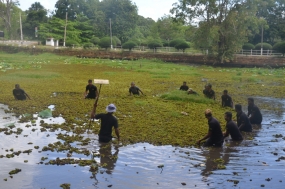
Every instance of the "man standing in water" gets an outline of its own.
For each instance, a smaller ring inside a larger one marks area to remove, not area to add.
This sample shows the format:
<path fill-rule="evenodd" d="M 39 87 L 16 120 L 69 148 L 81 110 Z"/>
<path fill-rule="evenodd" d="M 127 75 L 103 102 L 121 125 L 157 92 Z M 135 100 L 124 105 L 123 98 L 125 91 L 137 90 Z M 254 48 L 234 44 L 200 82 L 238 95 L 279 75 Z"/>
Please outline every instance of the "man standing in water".
<path fill-rule="evenodd" d="M 254 99 L 252 98 L 248 98 L 248 116 L 251 124 L 261 124 L 262 120 L 262 115 L 259 109 L 254 103 Z"/>
<path fill-rule="evenodd" d="M 143 94 L 143 93 L 140 89 L 139 87 L 135 86 L 135 83 L 133 82 L 132 81 L 131 86 L 129 89 L 129 95 L 133 95 L 131 94 L 136 95 L 140 95 L 140 93 Z"/>
<path fill-rule="evenodd" d="M 13 94 L 15 99 L 18 100 L 26 100 L 26 98 L 27 96 L 30 100 L 30 98 L 27 93 L 26 94 L 24 90 L 20 88 L 19 84 L 16 84 L 15 87 L 15 89 L 13 89 Z"/>
<path fill-rule="evenodd" d="M 86 89 L 84 95 L 86 99 L 95 99 L 98 95 L 98 91 L 96 86 L 92 84 L 92 80 L 90 78 L 88 81 L 88 86 L 87 84 Z"/>
<path fill-rule="evenodd" d="M 207 140 L 204 145 L 205 146 L 222 146 L 224 139 L 220 124 L 213 116 L 212 118 L 212 111 L 209 109 L 208 108 L 205 112 L 205 116 L 208 120 L 209 130 L 208 129 L 208 134 L 206 135 L 201 139 L 197 141 L 197 144 L 200 145 L 201 141 L 206 140 L 207 138 Z"/>
<path fill-rule="evenodd" d="M 233 103 L 232 98 L 228 95 L 228 91 L 226 90 L 224 90 L 223 93 L 222 98 L 221 96 L 222 100 L 222 107 L 229 107 L 233 108 Z"/>
<path fill-rule="evenodd" d="M 115 128 L 115 132 L 118 140 L 120 140 L 119 130 L 118 126 L 118 122 L 116 118 L 116 117 L 113 116 L 113 113 L 116 112 L 116 106 L 113 104 L 109 104 L 106 108 L 107 113 L 96 114 L 95 109 L 96 111 L 96 106 L 94 103 L 94 107 L 93 110 L 91 114 L 91 118 L 100 119 L 101 121 L 101 125 L 99 133 L 99 142 L 107 143 L 112 140 L 112 130 L 113 126 Z"/>
<path fill-rule="evenodd" d="M 227 122 L 226 126 L 226 130 L 223 134 L 225 138 L 226 137 L 230 135 L 231 135 L 232 140 L 237 141 L 243 140 L 243 138 L 236 123 L 232 121 L 232 113 L 230 112 L 226 112 L 224 116 L 224 117 Z"/>
<path fill-rule="evenodd" d="M 248 132 L 252 132 L 252 126 L 250 122 L 248 117 L 247 116 L 242 110 L 242 106 L 240 104 L 236 104 L 235 107 L 235 111 L 238 113 L 236 114 L 237 120 L 237 124 L 239 128 L 240 131 Z"/>

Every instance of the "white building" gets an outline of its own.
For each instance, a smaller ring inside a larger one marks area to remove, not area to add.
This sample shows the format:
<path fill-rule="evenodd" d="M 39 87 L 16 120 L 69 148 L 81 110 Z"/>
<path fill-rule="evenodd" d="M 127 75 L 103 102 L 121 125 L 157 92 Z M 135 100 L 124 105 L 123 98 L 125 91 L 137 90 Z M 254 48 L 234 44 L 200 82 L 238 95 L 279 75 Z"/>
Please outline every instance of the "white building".
<path fill-rule="evenodd" d="M 54 38 L 49 38 L 47 39 L 46 40 L 46 45 L 49 46 L 57 46 L 58 48 L 59 40 L 55 40 Z"/>

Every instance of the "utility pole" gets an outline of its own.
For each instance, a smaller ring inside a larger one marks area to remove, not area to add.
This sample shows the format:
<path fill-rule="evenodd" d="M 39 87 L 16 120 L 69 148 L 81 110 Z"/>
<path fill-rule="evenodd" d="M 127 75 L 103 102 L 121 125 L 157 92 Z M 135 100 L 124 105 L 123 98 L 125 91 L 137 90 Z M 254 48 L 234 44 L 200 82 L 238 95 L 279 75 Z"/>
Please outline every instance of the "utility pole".
<path fill-rule="evenodd" d="M 110 23 L 110 31 L 111 45 L 111 49 L 113 49 L 112 38 L 112 33 L 111 22 L 111 18 L 109 19 Z"/>
<path fill-rule="evenodd" d="M 263 55 L 263 25 L 262 23 L 262 28 L 261 41 L 261 55 Z"/>
<path fill-rule="evenodd" d="M 66 19 L 65 26 L 64 37 L 64 41 L 63 45 L 65 48 L 66 36 L 67 22 L 67 20 L 68 12 L 66 12 Z"/>
<path fill-rule="evenodd" d="M 23 43 L 23 37 L 22 26 L 21 13 L 20 14 L 20 26 L 21 40 L 21 46 Z"/>

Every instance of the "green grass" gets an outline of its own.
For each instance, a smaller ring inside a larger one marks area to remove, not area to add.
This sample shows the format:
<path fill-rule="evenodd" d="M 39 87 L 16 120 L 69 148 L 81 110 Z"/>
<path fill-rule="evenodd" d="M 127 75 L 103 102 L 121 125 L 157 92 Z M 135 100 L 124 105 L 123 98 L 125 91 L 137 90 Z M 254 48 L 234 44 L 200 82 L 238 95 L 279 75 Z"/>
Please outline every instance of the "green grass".
<path fill-rule="evenodd" d="M 215 101 L 204 97 L 201 93 L 200 95 L 190 94 L 188 95 L 186 91 L 174 90 L 176 91 L 173 91 L 163 94 L 160 96 L 162 99 L 169 100 L 177 101 L 192 102 L 207 104 L 211 104 L 216 102 Z"/>

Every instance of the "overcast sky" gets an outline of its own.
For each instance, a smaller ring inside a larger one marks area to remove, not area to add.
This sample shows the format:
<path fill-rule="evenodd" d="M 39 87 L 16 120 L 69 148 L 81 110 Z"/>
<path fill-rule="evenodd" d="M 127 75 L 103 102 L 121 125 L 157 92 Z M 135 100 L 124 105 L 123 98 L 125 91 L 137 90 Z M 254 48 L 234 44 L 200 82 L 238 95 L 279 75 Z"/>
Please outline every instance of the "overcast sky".
<path fill-rule="evenodd" d="M 155 20 L 155 21 L 159 18 L 163 16 L 165 14 L 169 14 L 169 10 L 172 8 L 172 4 L 178 1 L 179 0 L 132 0 L 138 7 L 138 14 L 145 17 L 145 18 L 149 17 Z M 27 10 L 34 2 L 40 2 L 45 8 L 50 10 L 54 10 L 55 2 L 56 4 L 57 0 L 19 0 L 20 4 L 20 8 L 23 10 Z"/>

